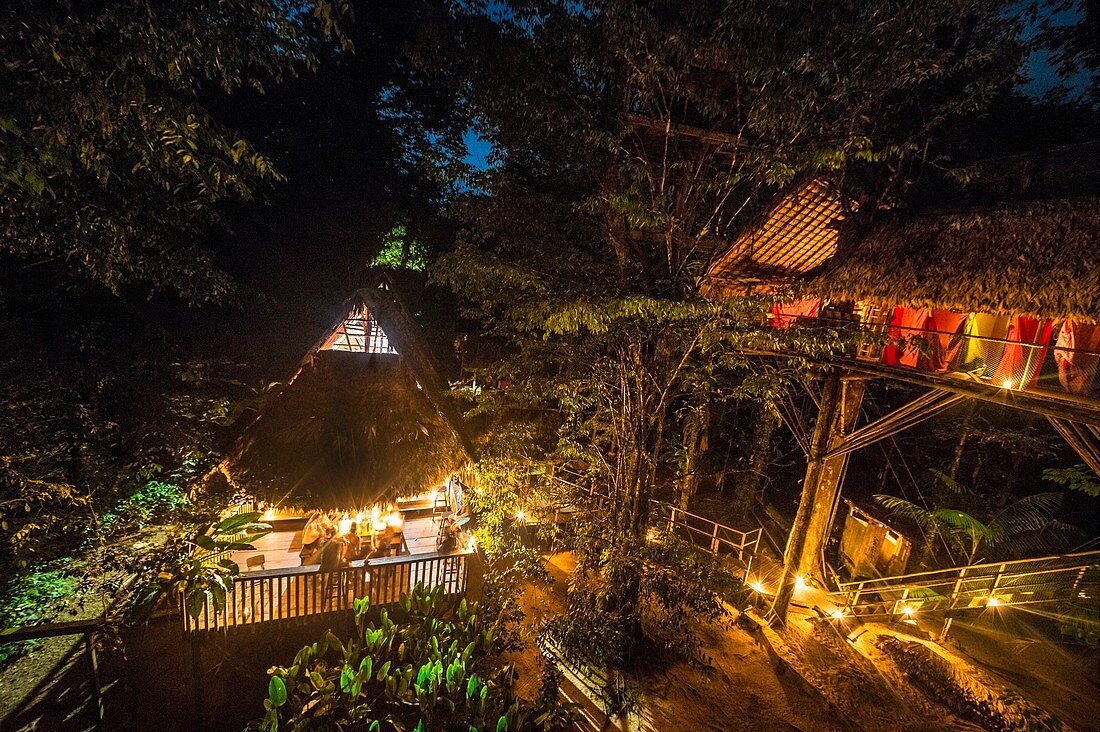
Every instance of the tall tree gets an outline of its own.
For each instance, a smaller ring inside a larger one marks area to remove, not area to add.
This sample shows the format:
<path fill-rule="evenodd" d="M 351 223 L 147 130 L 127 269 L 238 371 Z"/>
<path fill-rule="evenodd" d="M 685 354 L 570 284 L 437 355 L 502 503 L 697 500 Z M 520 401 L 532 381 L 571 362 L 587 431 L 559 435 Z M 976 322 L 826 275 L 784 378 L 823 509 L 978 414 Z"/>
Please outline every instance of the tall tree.
<path fill-rule="evenodd" d="M 0 215 L 0 251 L 57 271 L 86 275 L 114 289 L 137 283 L 147 290 L 168 290 L 198 301 L 225 295 L 228 284 L 200 243 L 199 233 L 208 230 L 218 213 L 217 204 L 227 198 L 249 198 L 261 180 L 278 178 L 267 157 L 209 113 L 213 95 L 269 86 L 312 64 L 311 40 L 334 31 L 344 0 L 270 0 L 202 1 L 183 4 L 132 0 L 103 2 L 15 0 L 0 8 Z"/>
<path fill-rule="evenodd" d="M 498 376 L 508 376 L 512 401 L 554 409 L 572 458 L 580 454 L 612 496 L 604 540 L 581 547 L 581 573 L 603 578 L 602 611 L 639 630 L 648 605 L 639 599 L 649 565 L 616 557 L 644 544 L 651 494 L 669 476 L 670 444 L 678 445 L 676 409 L 699 410 L 700 384 L 721 380 L 720 399 L 774 397 L 784 375 L 758 371 L 744 353 L 754 347 L 823 354 L 838 346 L 835 334 L 761 330 L 767 297 L 715 302 L 700 297 L 697 285 L 712 255 L 776 187 L 809 172 L 844 179 L 870 203 L 894 195 L 912 163 L 937 156 L 936 136 L 945 122 L 975 111 L 1011 82 L 1019 58 L 1018 27 L 1004 16 L 1004 2 L 829 3 L 594 2 L 512 2 L 494 18 L 476 9 L 458 18 L 471 63 L 466 92 L 482 135 L 498 146 L 499 165 L 477 180 L 478 190 L 455 209 L 463 225 L 457 246 L 435 273 L 464 298 L 488 331 L 508 344 L 507 356 L 492 366 Z"/>

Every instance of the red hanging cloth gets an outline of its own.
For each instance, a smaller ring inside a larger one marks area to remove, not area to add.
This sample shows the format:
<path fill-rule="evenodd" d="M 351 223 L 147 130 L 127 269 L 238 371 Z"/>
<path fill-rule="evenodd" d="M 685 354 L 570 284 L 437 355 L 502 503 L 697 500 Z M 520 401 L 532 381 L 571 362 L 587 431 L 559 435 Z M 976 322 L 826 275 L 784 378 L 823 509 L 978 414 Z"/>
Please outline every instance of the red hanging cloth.
<path fill-rule="evenodd" d="M 923 336 L 931 316 L 931 311 L 926 308 L 914 308 L 896 307 L 890 321 L 888 333 L 892 342 L 885 347 L 883 354 L 883 363 L 890 365 L 898 365 L 912 367 L 916 367 L 920 354 L 918 349 L 905 343 L 899 345 L 898 341 L 909 341 L 913 336 Z"/>
<path fill-rule="evenodd" d="M 931 352 L 925 361 L 925 366 L 929 371 L 938 372 L 946 372 L 952 360 L 959 352 L 964 341 L 961 335 L 969 317 L 969 313 L 961 313 L 945 310 L 932 310 L 927 327 L 928 332 L 926 336 L 931 346 Z"/>
<path fill-rule="evenodd" d="M 777 304 L 772 308 L 773 323 L 776 328 L 788 328 L 801 317 L 814 318 L 818 317 L 822 300 L 818 298 L 811 298 L 792 301 L 783 305 Z"/>

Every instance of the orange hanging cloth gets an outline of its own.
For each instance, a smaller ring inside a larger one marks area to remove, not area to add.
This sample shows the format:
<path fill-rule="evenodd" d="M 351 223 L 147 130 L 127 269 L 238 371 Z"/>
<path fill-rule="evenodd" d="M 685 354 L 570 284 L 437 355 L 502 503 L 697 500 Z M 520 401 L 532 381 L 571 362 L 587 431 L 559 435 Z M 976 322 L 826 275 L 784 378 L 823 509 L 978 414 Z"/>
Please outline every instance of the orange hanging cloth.
<path fill-rule="evenodd" d="M 1012 319 L 1006 338 L 1008 342 L 992 379 L 995 385 L 1017 389 L 1036 385 L 1053 331 L 1052 321 L 1043 321 L 1025 316 L 1016 316 Z"/>
<path fill-rule="evenodd" d="M 962 333 L 970 314 L 944 310 L 933 310 L 929 319 L 927 328 L 928 332 L 927 337 L 930 343 L 931 353 L 925 361 L 926 370 L 936 372 L 943 372 L 947 371 L 952 361 L 960 351 L 963 343 Z"/>

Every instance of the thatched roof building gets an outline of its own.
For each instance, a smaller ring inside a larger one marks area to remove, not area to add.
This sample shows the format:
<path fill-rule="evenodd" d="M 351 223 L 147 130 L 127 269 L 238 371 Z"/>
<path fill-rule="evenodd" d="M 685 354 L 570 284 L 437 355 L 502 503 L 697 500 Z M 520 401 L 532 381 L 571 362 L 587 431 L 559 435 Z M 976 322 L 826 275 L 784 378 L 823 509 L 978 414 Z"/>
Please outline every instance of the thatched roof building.
<path fill-rule="evenodd" d="M 823 180 L 801 180 L 717 257 L 705 277 L 703 292 L 718 296 L 795 283 L 808 292 L 835 300 L 865 301 L 884 306 L 931 307 L 969 312 L 1007 313 L 1057 319 L 1071 316 L 1082 321 L 1100 322 L 1100 181 L 1095 174 L 1100 158 L 1100 144 L 1088 144 L 976 163 L 967 186 L 943 185 L 919 187 L 905 209 L 851 212 L 838 191 Z"/>
<path fill-rule="evenodd" d="M 248 427 L 228 463 L 234 479 L 255 495 L 280 505 L 286 503 L 308 507 L 348 509 L 368 506 L 379 500 L 419 493 L 436 486 L 470 462 L 473 453 L 456 410 L 446 401 L 445 388 L 417 326 L 387 282 L 378 287 L 361 289 L 344 304 L 346 315 L 329 330 L 308 353 L 290 380 L 269 394 L 256 420 Z"/>
<path fill-rule="evenodd" d="M 1069 317 L 1100 323 L 1100 197 L 1080 198 L 1014 202 L 989 208 L 880 214 L 865 230 L 848 232 L 836 254 L 808 284 L 809 290 L 837 299 L 971 312 L 1009 313 L 1049 319 Z"/>
<path fill-rule="evenodd" d="M 804 277 L 828 261 L 836 252 L 839 239 L 839 227 L 844 215 L 842 197 L 833 185 L 824 180 L 802 179 L 758 217 L 732 242 L 725 247 L 709 269 L 704 282 L 705 291 L 718 295 L 733 295 L 742 294 L 756 287 L 792 283 Z"/>

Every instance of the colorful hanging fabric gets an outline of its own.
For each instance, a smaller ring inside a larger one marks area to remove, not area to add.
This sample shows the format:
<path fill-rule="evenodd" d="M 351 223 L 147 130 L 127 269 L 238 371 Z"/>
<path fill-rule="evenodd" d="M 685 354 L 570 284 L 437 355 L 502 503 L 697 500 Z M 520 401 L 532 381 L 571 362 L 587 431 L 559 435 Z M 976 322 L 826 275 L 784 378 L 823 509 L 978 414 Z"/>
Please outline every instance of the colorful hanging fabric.
<path fill-rule="evenodd" d="M 1012 319 L 1006 338 L 1008 342 L 992 379 L 995 385 L 1015 389 L 1035 386 L 1052 334 L 1053 327 L 1051 321 L 1042 321 L 1025 316 L 1017 316 Z"/>
<path fill-rule="evenodd" d="M 885 347 L 883 355 L 883 363 L 890 365 L 898 365 L 912 367 L 916 367 L 920 356 L 920 352 L 917 346 L 912 343 L 912 338 L 924 336 L 931 315 L 931 311 L 926 308 L 914 308 L 896 307 L 890 321 L 888 333 L 892 342 Z"/>
<path fill-rule="evenodd" d="M 1100 326 L 1089 324 L 1077 323 L 1068 318 L 1062 325 L 1057 338 L 1054 357 L 1058 367 L 1060 384 L 1069 392 L 1076 394 L 1086 393 L 1092 384 L 1100 359 Z"/>
<path fill-rule="evenodd" d="M 1004 353 L 1004 345 L 1003 341 L 1006 337 L 1012 320 L 1011 316 L 986 313 L 973 313 L 966 323 L 964 329 L 964 341 L 957 361 L 960 370 L 974 373 L 987 379 L 992 376 Z"/>
<path fill-rule="evenodd" d="M 924 363 L 927 370 L 935 372 L 943 372 L 947 371 L 953 359 L 962 349 L 964 340 L 962 334 L 970 316 L 970 313 L 962 313 L 946 310 L 933 310 L 928 321 L 927 330 L 927 338 L 930 345 L 931 351 Z"/>
<path fill-rule="evenodd" d="M 772 310 L 774 326 L 778 328 L 788 328 L 801 317 L 814 318 L 818 317 L 822 301 L 819 297 L 792 301 L 781 305 L 776 303 Z"/>

